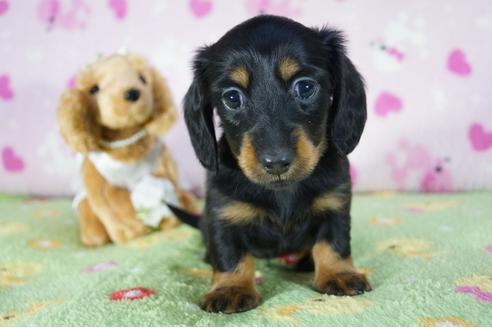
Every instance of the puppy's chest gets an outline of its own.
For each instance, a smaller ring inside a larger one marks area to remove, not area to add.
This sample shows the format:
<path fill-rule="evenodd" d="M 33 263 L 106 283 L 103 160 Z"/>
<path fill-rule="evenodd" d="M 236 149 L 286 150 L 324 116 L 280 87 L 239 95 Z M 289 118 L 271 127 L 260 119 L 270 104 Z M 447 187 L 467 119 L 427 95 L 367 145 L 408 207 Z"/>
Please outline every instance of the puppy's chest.
<path fill-rule="evenodd" d="M 252 250 L 257 249 L 257 256 L 276 256 L 290 251 L 297 250 L 312 242 L 317 230 L 317 224 L 313 217 L 310 209 L 311 199 L 307 198 L 289 197 L 283 197 L 268 204 L 262 204 L 265 211 L 264 217 L 257 218 L 258 222 L 252 222 L 249 228 L 248 239 Z"/>
<path fill-rule="evenodd" d="M 304 215 L 304 217 L 295 216 L 291 216 L 282 220 L 277 216 L 273 216 L 266 218 L 256 225 L 250 227 L 244 236 L 247 241 L 247 247 L 252 254 L 257 257 L 270 258 L 287 254 L 301 251 L 309 247 L 314 243 L 318 226 L 314 220 Z M 292 215 L 296 215 L 295 211 Z"/>
<path fill-rule="evenodd" d="M 310 209 L 312 202 L 312 197 L 302 195 L 290 194 L 283 195 L 276 194 L 270 201 L 263 206 L 267 214 L 267 219 L 265 223 L 286 232 L 293 228 L 299 221 L 306 221 L 310 216 Z"/>

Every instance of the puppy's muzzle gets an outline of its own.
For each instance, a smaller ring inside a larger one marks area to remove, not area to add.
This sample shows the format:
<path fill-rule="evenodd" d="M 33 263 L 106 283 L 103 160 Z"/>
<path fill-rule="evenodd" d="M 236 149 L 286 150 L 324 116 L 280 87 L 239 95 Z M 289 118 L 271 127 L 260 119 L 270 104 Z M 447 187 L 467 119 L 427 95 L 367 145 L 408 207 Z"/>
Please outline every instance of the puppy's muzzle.
<path fill-rule="evenodd" d="M 294 155 L 292 151 L 286 150 L 280 150 L 274 153 L 270 154 L 263 155 L 261 159 L 261 163 L 263 167 L 266 172 L 272 175 L 280 175 L 288 171 L 294 159 Z"/>

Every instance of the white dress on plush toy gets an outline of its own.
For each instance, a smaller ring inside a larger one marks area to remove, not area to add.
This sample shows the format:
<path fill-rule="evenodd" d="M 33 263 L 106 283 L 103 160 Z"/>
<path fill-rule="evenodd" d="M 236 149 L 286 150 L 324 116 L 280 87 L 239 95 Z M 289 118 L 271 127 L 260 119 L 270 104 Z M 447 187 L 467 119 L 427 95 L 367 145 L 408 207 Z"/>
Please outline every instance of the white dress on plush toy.
<path fill-rule="evenodd" d="M 167 204 L 178 206 L 178 198 L 173 184 L 167 179 L 160 177 L 154 175 L 158 162 L 161 149 L 160 145 L 156 143 L 146 157 L 139 162 L 131 163 L 123 162 L 115 160 L 105 152 L 91 152 L 86 156 L 94 165 L 100 174 L 111 184 L 129 190 L 132 204 L 139 218 L 147 225 L 153 227 L 158 227 L 163 217 L 169 217 L 172 213 Z M 81 183 L 81 189 L 76 195 L 73 202 L 74 209 L 78 209 L 80 202 L 87 196 Z M 84 157 L 79 155 L 79 160 L 82 164 Z"/>

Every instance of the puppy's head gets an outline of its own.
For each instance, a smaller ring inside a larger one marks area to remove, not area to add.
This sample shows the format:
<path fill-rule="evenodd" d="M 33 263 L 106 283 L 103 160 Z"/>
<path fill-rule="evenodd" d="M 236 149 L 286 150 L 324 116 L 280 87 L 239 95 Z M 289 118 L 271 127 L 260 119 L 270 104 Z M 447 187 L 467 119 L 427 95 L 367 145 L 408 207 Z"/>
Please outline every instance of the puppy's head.
<path fill-rule="evenodd" d="M 366 107 L 364 87 L 362 79 L 344 52 L 343 38 L 339 31 L 328 29 L 311 29 L 286 18 L 271 16 L 260 16 L 242 23 L 227 33 L 216 43 L 199 51 L 194 61 L 194 80 L 185 97 L 185 118 L 194 148 L 200 161 L 209 170 L 218 170 L 218 154 L 213 122 L 214 107 L 220 118 L 226 140 L 242 171 L 251 181 L 272 188 L 285 186 L 302 180 L 309 176 L 328 147 L 334 147 L 342 154 L 349 154 L 358 143 L 366 120 Z"/>

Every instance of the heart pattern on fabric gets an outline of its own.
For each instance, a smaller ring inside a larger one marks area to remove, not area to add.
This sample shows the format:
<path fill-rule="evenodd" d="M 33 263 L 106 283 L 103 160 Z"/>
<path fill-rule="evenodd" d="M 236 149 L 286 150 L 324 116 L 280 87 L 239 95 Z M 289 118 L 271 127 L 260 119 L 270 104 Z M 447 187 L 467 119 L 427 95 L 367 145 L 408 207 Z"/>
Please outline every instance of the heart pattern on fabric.
<path fill-rule="evenodd" d="M 402 100 L 397 96 L 391 93 L 387 92 L 383 92 L 377 97 L 374 108 L 376 115 L 383 117 L 387 115 L 391 112 L 398 112 L 402 110 L 403 104 Z"/>
<path fill-rule="evenodd" d="M 456 50 L 451 51 L 448 57 L 447 66 L 448 68 L 451 72 L 461 76 L 466 76 L 470 74 L 472 69 L 470 64 L 467 60 L 465 54 L 462 50 L 458 49 L 454 49 Z"/>
<path fill-rule="evenodd" d="M 190 0 L 189 4 L 190 6 L 191 11 L 194 15 L 195 16 L 199 18 L 203 17 L 209 14 L 212 9 L 213 5 L 212 1 L 208 0 Z"/>
<path fill-rule="evenodd" d="M 10 172 L 19 172 L 24 170 L 25 165 L 23 159 L 18 155 L 14 152 L 13 148 L 9 147 L 5 147 L 2 151 L 2 159 L 3 165 L 6 170 Z"/>
<path fill-rule="evenodd" d="M 2 1 L 0 1 L 0 16 L 4 14 L 8 11 L 9 7 L 9 5 L 8 1 L 4 0 Z"/>
<path fill-rule="evenodd" d="M 127 13 L 127 0 L 109 0 L 108 4 L 111 9 L 115 15 L 117 19 L 121 19 L 120 20 L 125 18 Z"/>
<path fill-rule="evenodd" d="M 473 149 L 476 151 L 485 151 L 492 148 L 492 132 L 485 131 L 484 127 L 479 123 L 473 123 L 470 127 L 468 132 L 468 136 Z"/>
<path fill-rule="evenodd" d="M 10 77 L 7 75 L 0 75 L 0 99 L 8 100 L 13 98 L 14 97 L 14 93 L 10 85 Z"/>

